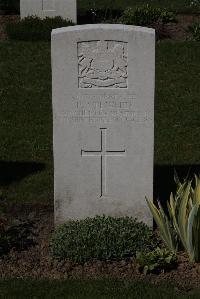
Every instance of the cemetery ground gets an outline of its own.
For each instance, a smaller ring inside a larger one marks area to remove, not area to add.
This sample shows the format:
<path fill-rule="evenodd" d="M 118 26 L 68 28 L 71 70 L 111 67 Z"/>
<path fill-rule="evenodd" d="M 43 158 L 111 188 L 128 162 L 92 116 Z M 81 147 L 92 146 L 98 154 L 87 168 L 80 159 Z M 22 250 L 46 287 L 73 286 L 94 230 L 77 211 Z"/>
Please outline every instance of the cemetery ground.
<path fill-rule="evenodd" d="M 1 139 L 0 146 L 0 211 L 6 219 L 25 219 L 30 218 L 33 223 L 36 244 L 20 252 L 13 250 L 6 256 L 0 259 L 0 298 L 30 298 L 34 296 L 38 298 L 62 297 L 71 298 L 134 298 L 144 298 L 148 292 L 148 298 L 199 298 L 200 270 L 200 265 L 188 262 L 187 256 L 183 253 L 179 254 L 177 268 L 165 273 L 143 275 L 138 270 L 138 266 L 134 259 L 110 262 L 88 262 L 84 264 L 79 264 L 68 261 L 60 261 L 52 258 L 50 250 L 50 238 L 53 230 L 53 167 L 52 131 L 50 42 L 17 42 L 5 40 L 0 42 L 0 96 L 1 102 L 0 117 L 1 121 L 0 132 Z M 200 64 L 199 42 L 191 42 L 161 41 L 156 44 L 156 85 L 155 112 L 155 149 L 154 198 L 159 197 L 163 202 L 167 200 L 174 186 L 173 181 L 173 175 L 174 167 L 183 179 L 190 170 L 190 175 L 200 172 L 200 140 L 199 135 L 200 117 L 199 102 L 200 86 L 199 82 Z M 186 23 L 193 21 L 193 17 L 187 16 L 181 26 L 171 28 L 171 36 L 175 40 L 184 40 L 187 34 L 186 30 L 182 30 Z M 184 8 L 182 0 L 176 2 L 175 10 Z M 170 7 L 170 1 L 163 1 L 165 7 Z M 101 279 L 106 277 L 106 280 L 91 280 L 91 278 Z"/>
<path fill-rule="evenodd" d="M 82 298 L 94 298 L 94 292 L 99 288 L 99 293 L 95 294 L 95 298 L 131 298 L 131 292 L 143 299 L 148 289 L 149 298 L 166 298 L 178 294 L 181 298 L 185 298 L 185 292 L 197 292 L 192 298 L 198 298 L 199 294 L 196 290 L 199 286 L 200 265 L 190 263 L 184 253 L 178 256 L 178 268 L 166 273 L 145 275 L 140 273 L 134 260 L 117 262 L 90 262 L 83 265 L 68 261 L 60 262 L 51 257 L 49 245 L 50 237 L 53 230 L 53 175 L 52 142 L 51 80 L 50 55 L 50 42 L 25 42 L 3 41 L 0 45 L 1 67 L 0 75 L 1 107 L 0 113 L 1 120 L 0 133 L 1 137 L 0 150 L 1 159 L 0 163 L 1 209 L 5 217 L 26 219 L 29 215 L 35 223 L 36 245 L 21 252 L 12 251 L 6 256 L 0 259 L 0 286 L 3 298 L 17 294 L 21 289 L 26 299 L 31 291 L 34 295 L 45 299 L 45 289 L 51 290 L 53 296 L 61 297 L 63 293 L 69 292 L 69 285 L 61 281 L 19 280 L 4 280 L 10 277 L 41 279 L 81 279 L 106 277 L 111 278 L 121 278 L 125 279 L 123 287 L 113 279 L 109 283 L 109 291 L 105 283 L 98 281 L 69 281 L 71 298 Z M 199 159 L 200 145 L 199 132 L 200 118 L 199 101 L 200 87 L 199 82 L 200 58 L 199 43 L 193 42 L 181 42 L 163 41 L 156 44 L 156 87 L 155 110 L 155 195 L 166 201 L 173 186 L 173 172 L 174 166 L 179 174 L 184 177 L 190 168 L 190 173 L 199 172 Z M 166 283 L 173 284 L 175 287 L 166 287 Z M 147 282 L 153 283 L 161 287 L 146 284 Z M 71 282 L 74 286 L 71 290 Z"/>
<path fill-rule="evenodd" d="M 20 279 L 16 280 L 16 279 L 0 281 L 0 287 L 1 291 L 0 298 L 17 298 L 21 299 L 34 298 L 57 298 L 80 299 L 136 299 L 134 298 L 141 299 L 145 298 L 154 299 L 165 299 L 169 298 L 184 299 L 188 298 L 192 299 L 199 298 L 199 293 L 196 291 L 192 291 L 189 296 L 185 294 L 180 294 L 169 286 L 162 285 L 159 287 L 152 285 L 147 282 L 143 283 L 124 280 L 112 280 L 108 279 L 92 281 L 84 280 L 69 280 L 64 283 L 61 281 L 47 281 L 43 280 L 39 281 L 29 279 L 25 280 Z"/>

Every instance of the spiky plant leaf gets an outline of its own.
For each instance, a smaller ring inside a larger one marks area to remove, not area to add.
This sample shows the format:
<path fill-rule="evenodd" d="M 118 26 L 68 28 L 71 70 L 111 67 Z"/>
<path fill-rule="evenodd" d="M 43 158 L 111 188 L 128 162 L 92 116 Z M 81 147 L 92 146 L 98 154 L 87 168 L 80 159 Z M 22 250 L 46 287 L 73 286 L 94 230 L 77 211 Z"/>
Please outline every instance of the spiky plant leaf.
<path fill-rule="evenodd" d="M 195 175 L 195 182 L 194 195 L 193 193 L 194 199 L 194 204 L 200 204 L 200 178 Z"/>
<path fill-rule="evenodd" d="M 200 260 L 200 205 L 198 204 L 196 204 L 191 211 L 189 216 L 188 223 L 188 250 L 189 256 L 191 261 L 194 261 L 199 262 Z"/>
<path fill-rule="evenodd" d="M 179 209 L 178 218 L 177 223 L 178 221 L 178 230 L 179 236 L 182 242 L 185 249 L 187 250 L 187 213 L 187 209 L 189 198 L 190 191 L 191 185 L 191 181 L 189 181 L 189 182 L 186 186 L 185 190 L 184 190 L 182 198 Z"/>
<path fill-rule="evenodd" d="M 174 235 L 173 230 L 171 226 L 170 222 L 167 216 L 164 212 L 160 203 L 158 203 L 159 209 L 154 205 L 154 203 L 146 198 L 147 203 L 150 209 L 156 223 L 159 229 L 160 235 L 163 240 L 168 247 L 171 251 L 176 252 L 177 248 L 177 240 Z"/>

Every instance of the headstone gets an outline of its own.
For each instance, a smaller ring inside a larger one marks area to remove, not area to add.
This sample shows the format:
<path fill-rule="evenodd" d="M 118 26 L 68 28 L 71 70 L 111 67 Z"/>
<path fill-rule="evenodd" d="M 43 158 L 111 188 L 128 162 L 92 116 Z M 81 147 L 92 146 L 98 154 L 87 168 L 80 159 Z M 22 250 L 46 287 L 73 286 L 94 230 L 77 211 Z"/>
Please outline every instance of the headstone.
<path fill-rule="evenodd" d="M 56 29 L 52 33 L 53 119 L 54 167 L 55 217 L 56 224 L 65 222 L 70 219 L 81 219 L 105 214 L 118 217 L 125 216 L 132 216 L 151 225 L 152 219 L 144 197 L 152 198 L 153 192 L 153 158 L 154 124 L 154 99 L 155 35 L 153 29 L 121 25 L 95 24 Z"/>
<path fill-rule="evenodd" d="M 77 13 L 76 0 L 20 0 L 20 10 L 21 18 L 22 18 L 33 15 L 41 18 L 50 17 L 60 16 L 66 19 L 72 20 L 75 24 L 77 21 Z"/>

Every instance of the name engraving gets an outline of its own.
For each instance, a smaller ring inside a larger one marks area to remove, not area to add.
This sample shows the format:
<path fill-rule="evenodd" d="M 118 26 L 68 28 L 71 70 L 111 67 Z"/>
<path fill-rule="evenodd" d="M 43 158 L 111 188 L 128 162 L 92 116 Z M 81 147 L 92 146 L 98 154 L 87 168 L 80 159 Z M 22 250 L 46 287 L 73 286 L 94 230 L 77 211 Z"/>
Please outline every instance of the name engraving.
<path fill-rule="evenodd" d="M 129 122 L 144 123 L 152 121 L 152 112 L 143 110 L 135 108 L 135 95 L 120 96 L 118 95 L 80 95 L 82 96 L 73 97 L 72 107 L 67 112 L 63 112 L 60 119 L 63 119 L 67 122 L 74 123 L 98 123 L 107 124 L 115 122 Z"/>
<path fill-rule="evenodd" d="M 129 111 L 110 111 L 112 112 L 104 111 L 98 111 L 100 112 L 94 111 L 87 111 L 88 114 L 86 114 L 85 110 L 83 111 L 72 111 L 64 116 L 64 117 L 67 122 L 74 123 L 103 123 L 124 122 L 132 122 L 145 123 L 143 122 L 151 121 L 148 111 L 141 111 L 137 110 Z"/>

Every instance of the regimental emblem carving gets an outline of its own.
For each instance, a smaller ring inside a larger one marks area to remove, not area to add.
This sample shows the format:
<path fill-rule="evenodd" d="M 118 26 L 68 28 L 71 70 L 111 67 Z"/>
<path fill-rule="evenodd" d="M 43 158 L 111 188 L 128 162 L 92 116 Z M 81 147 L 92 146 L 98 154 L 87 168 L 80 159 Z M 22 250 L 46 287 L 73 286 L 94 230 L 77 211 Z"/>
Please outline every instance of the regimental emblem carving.
<path fill-rule="evenodd" d="M 78 66 L 79 88 L 127 88 L 128 82 L 127 51 L 127 43 L 118 41 L 91 41 L 87 42 L 78 42 Z"/>

